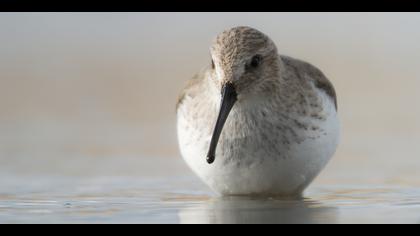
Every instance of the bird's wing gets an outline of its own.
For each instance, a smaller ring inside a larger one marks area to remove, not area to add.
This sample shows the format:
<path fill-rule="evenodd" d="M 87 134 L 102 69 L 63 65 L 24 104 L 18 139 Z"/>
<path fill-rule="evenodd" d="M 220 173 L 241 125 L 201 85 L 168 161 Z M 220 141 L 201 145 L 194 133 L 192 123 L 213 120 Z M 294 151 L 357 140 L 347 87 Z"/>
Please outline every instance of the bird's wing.
<path fill-rule="evenodd" d="M 304 78 L 310 78 L 315 86 L 319 89 L 325 92 L 333 101 L 335 105 L 336 111 L 338 108 L 336 92 L 334 87 L 327 77 L 316 67 L 311 64 L 304 61 L 281 55 L 281 58 L 285 65 L 290 66 L 298 73 L 300 78 L 303 78 L 302 73 L 309 75 Z"/>
<path fill-rule="evenodd" d="M 315 86 L 320 89 L 322 90 L 332 98 L 334 102 L 336 110 L 338 110 L 337 98 L 336 93 L 334 87 L 330 81 L 325 76 L 325 75 L 316 68 L 314 67 L 317 70 L 315 71 L 314 72 L 315 76 L 312 77 L 314 81 Z"/>
<path fill-rule="evenodd" d="M 201 84 L 205 77 L 206 69 L 203 69 L 203 70 L 194 75 L 191 79 L 187 81 L 187 83 L 180 93 L 177 100 L 176 106 L 176 110 L 178 110 L 179 107 L 183 102 L 187 96 L 191 97 L 195 97 L 196 95 L 199 91 L 199 85 Z"/>

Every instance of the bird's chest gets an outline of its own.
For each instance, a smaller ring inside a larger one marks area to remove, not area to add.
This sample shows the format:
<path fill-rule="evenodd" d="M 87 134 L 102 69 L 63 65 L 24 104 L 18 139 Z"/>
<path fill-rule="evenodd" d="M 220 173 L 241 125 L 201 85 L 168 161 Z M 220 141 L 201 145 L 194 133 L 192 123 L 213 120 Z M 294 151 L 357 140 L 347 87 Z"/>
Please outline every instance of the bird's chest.
<path fill-rule="evenodd" d="M 289 158 L 289 151 L 291 146 L 302 142 L 306 134 L 306 130 L 297 128 L 292 119 L 286 119 L 279 114 L 266 109 L 256 109 L 252 111 L 246 110 L 239 110 L 233 111 L 226 122 L 219 141 L 218 151 L 223 157 L 225 162 L 230 162 L 240 160 L 249 164 L 253 162 L 261 162 L 265 159 L 281 160 Z"/>
<path fill-rule="evenodd" d="M 223 160 L 224 163 L 244 163 L 247 165 L 262 162 L 267 159 L 276 160 L 289 159 L 294 157 L 290 150 L 297 145 L 305 145 L 304 141 L 311 138 L 315 139 L 318 135 L 319 129 L 309 121 L 304 119 L 297 114 L 287 113 L 278 108 L 274 109 L 258 104 L 252 104 L 252 106 L 245 106 L 238 104 L 232 110 L 227 119 L 219 140 L 216 152 L 219 160 Z M 193 153 L 199 153 L 199 156 L 205 156 L 208 150 L 218 111 L 218 107 L 209 105 L 205 106 L 198 104 L 196 113 L 186 112 L 180 113 L 179 125 L 181 132 L 181 140 L 183 145 L 189 149 L 198 150 Z"/>

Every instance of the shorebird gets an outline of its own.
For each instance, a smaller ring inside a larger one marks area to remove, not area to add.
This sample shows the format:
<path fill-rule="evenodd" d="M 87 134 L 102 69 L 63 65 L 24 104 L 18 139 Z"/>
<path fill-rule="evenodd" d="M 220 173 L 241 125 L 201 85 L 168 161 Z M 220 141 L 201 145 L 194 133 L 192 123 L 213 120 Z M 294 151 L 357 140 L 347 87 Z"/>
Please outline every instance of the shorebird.
<path fill-rule="evenodd" d="M 337 111 L 337 101 L 335 89 L 331 83 L 319 69 L 309 63 L 287 56 L 279 55 L 275 43 L 263 33 L 250 27 L 242 26 L 225 30 L 216 37 L 210 48 L 211 59 L 209 65 L 190 79 L 178 98 L 177 107 L 177 129 L 180 151 L 187 164 L 212 190 L 221 195 L 301 196 L 304 190 L 322 170 L 334 154 L 339 141 L 340 126 Z"/>

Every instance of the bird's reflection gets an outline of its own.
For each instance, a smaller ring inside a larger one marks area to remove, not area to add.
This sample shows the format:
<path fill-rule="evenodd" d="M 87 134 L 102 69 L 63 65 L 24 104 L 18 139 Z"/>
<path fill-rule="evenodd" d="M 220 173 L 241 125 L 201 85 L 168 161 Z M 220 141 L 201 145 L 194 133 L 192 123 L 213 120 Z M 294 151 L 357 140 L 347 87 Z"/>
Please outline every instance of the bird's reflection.
<path fill-rule="evenodd" d="M 241 224 L 264 223 L 271 223 L 298 224 L 303 223 L 307 224 L 316 223 L 336 223 L 338 211 L 335 207 L 324 206 L 319 202 L 313 201 L 309 199 L 283 200 L 277 199 L 261 199 L 238 197 L 224 197 L 222 198 L 215 198 L 181 210 L 179 214 L 180 218 L 180 222 L 188 224 L 193 223 L 221 223 L 232 224 L 237 223 Z"/>

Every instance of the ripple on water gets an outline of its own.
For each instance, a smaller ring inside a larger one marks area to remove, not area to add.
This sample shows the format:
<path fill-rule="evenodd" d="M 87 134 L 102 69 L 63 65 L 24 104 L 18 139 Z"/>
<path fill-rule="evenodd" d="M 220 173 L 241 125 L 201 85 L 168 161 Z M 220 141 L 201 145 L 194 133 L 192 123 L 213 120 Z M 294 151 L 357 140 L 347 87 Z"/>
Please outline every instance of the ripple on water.
<path fill-rule="evenodd" d="M 68 186 L 50 188 L 55 191 L 48 191 L 48 186 L 43 186 L 43 191 L 36 189 L 31 189 L 26 192 L 17 194 L 9 193 L 0 196 L 0 223 L 151 223 L 389 223 L 420 223 L 420 191 L 416 189 L 388 186 L 311 186 L 306 193 L 304 198 L 299 200 L 289 200 L 236 197 L 217 197 L 212 194 L 195 178 L 162 178 L 142 180 L 129 178 L 93 180 L 86 182 L 73 182 L 80 187 Z"/>

